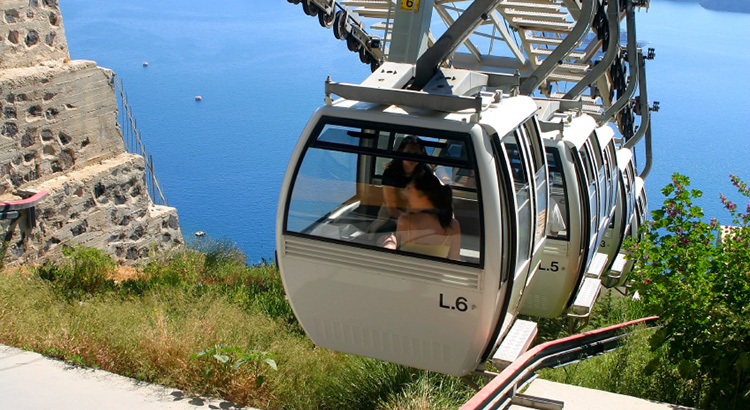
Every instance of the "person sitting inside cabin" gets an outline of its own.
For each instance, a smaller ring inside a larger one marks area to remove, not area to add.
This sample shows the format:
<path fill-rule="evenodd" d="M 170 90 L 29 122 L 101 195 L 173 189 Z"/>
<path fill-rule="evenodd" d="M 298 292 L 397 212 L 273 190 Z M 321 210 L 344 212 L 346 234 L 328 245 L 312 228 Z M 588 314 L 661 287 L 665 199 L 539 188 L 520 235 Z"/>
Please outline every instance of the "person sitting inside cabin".
<path fill-rule="evenodd" d="M 385 235 L 381 240 L 381 245 L 390 249 L 399 249 L 410 252 L 433 256 L 459 260 L 461 235 L 459 222 L 453 217 L 452 191 L 449 186 L 443 185 L 437 177 L 431 172 L 423 172 L 416 175 L 406 187 L 406 192 L 408 204 L 408 211 L 401 214 L 397 222 L 397 229 L 395 234 Z"/>
<path fill-rule="evenodd" d="M 394 231 L 396 227 L 396 220 L 406 211 L 408 204 L 406 198 L 405 188 L 415 174 L 423 172 L 432 173 L 432 168 L 427 164 L 411 160 L 393 159 L 389 163 L 383 173 L 382 181 L 384 202 L 377 219 L 368 227 L 368 232 Z M 414 135 L 404 136 L 399 145 L 398 152 L 409 154 L 428 155 L 421 140 Z"/>

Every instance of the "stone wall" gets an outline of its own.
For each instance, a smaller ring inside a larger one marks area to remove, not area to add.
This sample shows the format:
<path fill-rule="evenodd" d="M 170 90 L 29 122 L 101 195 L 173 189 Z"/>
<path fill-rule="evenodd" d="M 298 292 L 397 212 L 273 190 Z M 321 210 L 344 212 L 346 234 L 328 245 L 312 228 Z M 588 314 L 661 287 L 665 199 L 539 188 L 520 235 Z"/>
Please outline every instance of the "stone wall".
<path fill-rule="evenodd" d="M 37 208 L 37 226 L 23 239 L 20 232 L 15 232 L 4 258 L 4 264 L 33 263 L 57 257 L 64 246 L 78 244 L 106 250 L 121 263 L 132 264 L 146 260 L 151 250 L 162 250 L 182 245 L 182 238 L 175 208 L 153 205 L 146 185 L 144 160 L 140 156 L 126 153 L 121 131 L 117 122 L 117 104 L 112 71 L 97 66 L 94 61 L 69 60 L 62 19 L 56 0 L 0 0 L 0 11 L 4 14 L 0 26 L 0 172 L 0 201 L 18 200 L 22 191 L 47 190 L 51 193 Z M 9 221 L 0 221 L 0 234 L 9 229 Z"/>
<path fill-rule="evenodd" d="M 48 190 L 50 194 L 44 201 L 38 213 L 38 226 L 31 235 L 36 246 L 29 250 L 41 259 L 57 254 L 61 250 L 59 244 L 74 243 L 106 250 L 120 263 L 129 264 L 148 259 L 150 250 L 159 250 L 176 245 L 182 241 L 176 210 L 170 207 L 155 205 L 150 200 L 144 180 L 145 168 L 143 157 L 133 154 L 121 153 L 116 156 L 61 175 L 38 184 L 38 188 Z"/>
<path fill-rule="evenodd" d="M 1 34 L 0 49 L 0 69 L 20 67 L 29 67 L 47 61 L 63 61 L 69 58 L 69 54 L 60 12 L 57 0 L 0 0 L 0 6 L 2 10 Z"/>
<path fill-rule="evenodd" d="M 116 100 L 111 71 L 97 67 L 93 61 L 75 61 L 66 63 L 48 62 L 35 67 L 0 70 L 0 110 L 2 114 L 2 122 L 0 126 L 0 195 L 29 182 L 47 177 L 99 159 L 114 155 L 124 150 L 124 145 L 117 122 Z"/>

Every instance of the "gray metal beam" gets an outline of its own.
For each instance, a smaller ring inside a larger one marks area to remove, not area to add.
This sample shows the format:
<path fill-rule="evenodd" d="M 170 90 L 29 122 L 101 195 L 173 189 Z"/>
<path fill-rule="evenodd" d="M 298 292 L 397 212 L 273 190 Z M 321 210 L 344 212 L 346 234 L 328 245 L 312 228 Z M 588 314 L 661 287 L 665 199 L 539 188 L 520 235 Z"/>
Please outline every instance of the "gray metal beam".
<path fill-rule="evenodd" d="M 407 8 L 405 4 L 399 5 L 394 5 L 390 2 L 389 7 L 393 7 L 394 15 L 393 22 L 391 28 L 391 37 L 388 60 L 394 62 L 414 64 L 417 60 L 428 48 L 428 44 L 431 20 L 434 6 L 434 0 L 422 0 L 418 2 L 413 2 L 411 8 Z"/>
<path fill-rule="evenodd" d="M 442 62 L 455 51 L 497 5 L 502 0 L 477 0 L 473 2 L 436 42 L 433 46 L 427 49 L 417 61 L 416 68 L 416 75 L 413 83 L 410 89 L 417 90 L 421 90 L 430 80 L 434 76 Z"/>
<path fill-rule="evenodd" d="M 545 60 L 541 65 L 537 67 L 530 77 L 521 84 L 520 91 L 521 95 L 531 95 L 534 91 L 550 74 L 562 59 L 571 51 L 572 51 L 583 38 L 591 25 L 594 17 L 594 2 L 598 4 L 599 0 L 582 0 L 583 6 L 575 25 L 572 30 L 563 41 Z"/>
<path fill-rule="evenodd" d="M 386 105 L 395 105 L 407 107 L 421 108 L 443 112 L 453 112 L 470 109 L 480 113 L 482 106 L 482 97 L 470 97 L 450 95 L 429 94 L 421 91 L 397 89 L 377 88 L 354 84 L 336 83 L 328 80 L 325 85 L 326 95 L 334 94 L 350 100 Z"/>

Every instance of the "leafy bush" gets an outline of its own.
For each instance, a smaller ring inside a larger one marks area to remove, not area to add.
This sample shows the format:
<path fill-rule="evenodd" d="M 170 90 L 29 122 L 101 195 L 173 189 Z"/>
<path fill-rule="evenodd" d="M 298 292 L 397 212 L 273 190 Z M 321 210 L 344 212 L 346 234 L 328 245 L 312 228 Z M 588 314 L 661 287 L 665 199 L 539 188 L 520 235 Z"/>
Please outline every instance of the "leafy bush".
<path fill-rule="evenodd" d="M 653 373 L 661 367 L 676 368 L 682 379 L 699 388 L 686 392 L 681 404 L 696 405 L 709 409 L 750 408 L 750 203 L 744 214 L 737 209 L 737 205 L 722 195 L 720 199 L 732 217 L 733 229 L 723 229 L 714 217 L 705 223 L 703 211 L 692 202 L 703 195 L 699 190 L 688 190 L 689 178 L 675 173 L 671 182 L 661 192 L 667 197 L 661 209 L 652 212 L 653 224 L 644 228 L 645 237 L 641 242 L 629 244 L 635 262 L 633 274 L 647 313 L 661 316 L 661 327 L 650 339 L 651 349 L 664 352 L 652 359 L 646 367 L 646 373 Z M 747 185 L 737 177 L 729 176 L 742 196 L 750 197 Z"/>
<path fill-rule="evenodd" d="M 46 262 L 40 267 L 35 269 L 38 276 L 52 283 L 55 288 L 66 297 L 75 299 L 98 292 L 112 289 L 114 284 L 110 277 L 115 267 L 114 261 L 103 251 L 98 249 L 80 246 L 63 248 L 64 257 L 61 263 L 57 264 Z"/>

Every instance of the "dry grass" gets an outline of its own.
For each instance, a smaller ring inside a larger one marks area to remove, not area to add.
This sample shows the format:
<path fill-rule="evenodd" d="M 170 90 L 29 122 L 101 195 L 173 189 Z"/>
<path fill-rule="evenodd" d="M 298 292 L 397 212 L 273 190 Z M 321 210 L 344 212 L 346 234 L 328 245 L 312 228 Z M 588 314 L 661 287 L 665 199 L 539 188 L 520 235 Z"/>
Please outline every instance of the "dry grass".
<path fill-rule="evenodd" d="M 220 397 L 238 404 L 267 409 L 438 409 L 458 407 L 473 392 L 457 379 L 438 376 L 392 364 L 339 353 L 315 347 L 302 332 L 285 299 L 278 272 L 272 265 L 246 266 L 243 259 L 229 247 L 220 247 L 204 255 L 189 252 L 156 261 L 141 269 L 117 267 L 113 269 L 95 252 L 81 249 L 71 253 L 73 260 L 62 261 L 60 265 L 4 272 L 0 277 L 0 343 L 35 351 L 74 363 L 184 390 L 189 394 Z M 193 357 L 218 346 L 230 347 L 226 364 L 216 360 L 212 354 Z M 77 279 L 101 278 L 102 268 L 109 273 L 90 288 L 79 287 Z M 237 359 L 259 352 L 260 359 L 247 362 L 234 369 Z M 273 355 L 277 371 L 264 361 L 266 354 Z"/>
<path fill-rule="evenodd" d="M 113 280 L 117 282 L 121 282 L 127 280 L 132 280 L 143 277 L 144 275 L 142 271 L 132 266 L 120 265 L 114 268 L 113 272 L 109 275 L 109 279 Z"/>
<path fill-rule="evenodd" d="M 282 324 L 261 315 L 248 313 L 214 296 L 204 296 L 196 299 L 168 290 L 153 293 L 143 298 L 96 297 L 77 302 L 68 302 L 60 298 L 40 281 L 32 278 L 6 276 L 0 283 L 0 342 L 64 359 L 76 364 L 94 367 L 147 381 L 171 386 L 199 394 L 217 395 L 239 403 L 266 405 L 275 401 L 267 386 L 256 387 L 254 376 L 244 368 L 232 373 L 229 386 L 216 385 L 216 378 L 202 377 L 207 364 L 188 359 L 190 356 L 214 344 L 221 343 L 267 351 L 275 349 L 272 340 L 287 333 Z"/>

